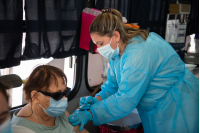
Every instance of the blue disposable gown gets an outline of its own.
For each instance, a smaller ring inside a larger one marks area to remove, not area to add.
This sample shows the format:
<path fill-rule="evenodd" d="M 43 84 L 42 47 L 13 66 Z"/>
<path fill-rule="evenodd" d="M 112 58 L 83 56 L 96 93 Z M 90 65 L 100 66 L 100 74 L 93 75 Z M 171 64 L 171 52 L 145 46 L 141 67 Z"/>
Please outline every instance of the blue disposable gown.
<path fill-rule="evenodd" d="M 101 87 L 102 90 L 95 96 L 100 96 L 103 100 L 91 106 L 91 111 L 93 115 L 93 123 L 96 125 L 104 124 L 121 118 L 127 115 L 137 108 L 144 128 L 145 133 L 193 133 L 198 132 L 199 128 L 199 81 L 185 66 L 184 62 L 180 58 L 168 42 L 155 33 L 150 33 L 146 41 L 139 36 L 133 37 L 129 42 L 122 56 L 119 55 L 109 61 L 110 65 L 107 75 L 108 80 Z"/>

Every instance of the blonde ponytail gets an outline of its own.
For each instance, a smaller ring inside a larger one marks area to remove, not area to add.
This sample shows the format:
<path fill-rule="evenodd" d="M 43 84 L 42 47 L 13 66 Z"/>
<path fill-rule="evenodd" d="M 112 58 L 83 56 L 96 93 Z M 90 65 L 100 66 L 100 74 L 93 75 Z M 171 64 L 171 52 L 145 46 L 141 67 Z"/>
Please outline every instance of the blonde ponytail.
<path fill-rule="evenodd" d="M 118 31 L 120 34 L 120 38 L 122 42 L 125 46 L 124 46 L 125 48 L 127 44 L 128 46 L 128 41 L 135 36 L 140 35 L 146 40 L 149 34 L 150 33 L 146 30 L 139 29 L 132 27 L 127 26 L 123 23 L 122 16 L 120 12 L 114 9 L 111 9 L 111 12 L 104 12 L 96 17 L 95 18 L 90 26 L 89 33 L 90 31 L 90 34 L 95 32 L 101 36 L 105 36 L 112 37 L 114 31 Z"/>

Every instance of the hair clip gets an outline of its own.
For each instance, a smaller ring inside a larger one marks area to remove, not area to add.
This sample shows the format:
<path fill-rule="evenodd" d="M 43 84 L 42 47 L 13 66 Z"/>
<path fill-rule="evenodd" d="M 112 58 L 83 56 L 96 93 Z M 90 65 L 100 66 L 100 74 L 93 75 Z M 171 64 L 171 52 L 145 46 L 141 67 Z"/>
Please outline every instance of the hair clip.
<path fill-rule="evenodd" d="M 103 10 L 102 8 L 102 13 L 107 13 L 105 12 L 110 13 L 112 12 L 112 9 L 110 8 L 104 8 Z"/>

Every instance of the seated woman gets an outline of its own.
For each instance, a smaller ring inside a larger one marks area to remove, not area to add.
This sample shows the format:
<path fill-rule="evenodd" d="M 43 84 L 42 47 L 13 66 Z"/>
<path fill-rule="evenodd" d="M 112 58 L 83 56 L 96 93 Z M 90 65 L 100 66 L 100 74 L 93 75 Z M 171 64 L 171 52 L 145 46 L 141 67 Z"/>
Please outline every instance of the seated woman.
<path fill-rule="evenodd" d="M 66 86 L 67 86 L 67 79 L 63 71 L 58 68 L 51 66 L 47 65 L 43 65 L 34 69 L 24 86 L 23 89 L 25 96 L 26 101 L 29 103 L 20 110 L 15 112 L 11 123 L 14 125 L 17 125 L 26 127 L 32 130 L 37 133 L 47 132 L 50 133 L 79 133 L 78 128 L 79 130 L 79 126 L 74 127 L 70 124 L 68 120 L 69 114 L 66 110 L 68 103 L 67 97 L 70 91 Z M 85 129 L 80 132 L 83 133 L 87 132 Z"/>

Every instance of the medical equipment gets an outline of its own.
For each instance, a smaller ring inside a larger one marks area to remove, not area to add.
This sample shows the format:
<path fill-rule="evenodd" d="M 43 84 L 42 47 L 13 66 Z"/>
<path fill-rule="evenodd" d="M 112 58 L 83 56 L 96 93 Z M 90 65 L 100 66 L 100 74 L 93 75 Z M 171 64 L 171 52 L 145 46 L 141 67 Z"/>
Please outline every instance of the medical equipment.
<path fill-rule="evenodd" d="M 83 108 L 86 104 L 83 105 L 77 108 L 74 112 L 76 112 L 80 110 L 82 109 L 80 108 Z M 91 101 L 90 99 L 89 103 Z"/>

